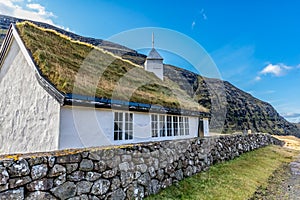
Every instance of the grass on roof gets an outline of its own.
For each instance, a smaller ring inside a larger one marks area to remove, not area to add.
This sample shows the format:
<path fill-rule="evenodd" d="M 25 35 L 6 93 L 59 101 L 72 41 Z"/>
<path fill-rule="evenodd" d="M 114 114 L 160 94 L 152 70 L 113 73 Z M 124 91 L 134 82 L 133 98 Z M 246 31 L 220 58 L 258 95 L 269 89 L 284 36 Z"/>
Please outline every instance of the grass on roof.
<path fill-rule="evenodd" d="M 17 29 L 26 47 L 32 55 L 43 76 L 49 80 L 58 90 L 65 94 L 69 93 L 113 99 L 160 105 L 173 108 L 182 108 L 201 111 L 206 111 L 208 110 L 194 101 L 171 80 L 166 81 L 162 81 L 153 74 L 144 70 L 143 67 L 123 59 L 92 45 L 73 40 L 52 30 L 41 28 L 29 22 L 23 22 L 16 25 Z"/>

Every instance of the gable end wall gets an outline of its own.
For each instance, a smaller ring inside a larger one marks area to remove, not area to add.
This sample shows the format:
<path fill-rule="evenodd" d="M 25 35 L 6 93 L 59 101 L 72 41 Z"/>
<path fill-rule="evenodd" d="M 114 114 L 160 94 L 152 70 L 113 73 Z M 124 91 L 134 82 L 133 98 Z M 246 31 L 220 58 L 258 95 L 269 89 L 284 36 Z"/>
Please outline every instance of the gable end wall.
<path fill-rule="evenodd" d="M 0 74 L 0 92 L 1 96 L 0 101 L 0 153 L 10 153 L 31 152 L 55 150 L 58 148 L 59 120 L 60 106 L 58 102 L 44 90 L 38 82 L 35 75 L 35 68 L 28 63 L 26 57 L 27 52 L 21 49 L 19 45 L 20 42 L 13 38 L 11 45 L 1 67 Z"/>

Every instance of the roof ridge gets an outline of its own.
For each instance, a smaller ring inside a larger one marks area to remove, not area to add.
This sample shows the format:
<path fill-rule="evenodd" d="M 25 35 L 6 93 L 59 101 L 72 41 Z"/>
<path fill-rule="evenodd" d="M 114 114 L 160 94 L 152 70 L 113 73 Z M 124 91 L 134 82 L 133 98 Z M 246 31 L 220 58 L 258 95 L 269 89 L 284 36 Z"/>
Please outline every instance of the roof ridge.
<path fill-rule="evenodd" d="M 87 46 L 97 50 L 102 51 L 102 52 L 112 56 L 123 61 L 140 68 L 144 68 L 143 67 L 139 65 L 128 60 L 124 59 L 121 57 L 114 54 L 113 53 L 106 50 L 102 48 L 86 42 L 83 42 L 79 40 L 75 40 L 68 36 L 64 34 L 60 33 L 57 31 L 53 29 L 47 28 L 42 27 L 29 21 L 24 21 L 20 22 L 17 22 L 16 25 L 20 24 L 20 25 L 24 24 L 24 25 L 28 24 L 35 27 L 36 28 L 42 30 L 42 31 L 51 32 L 62 38 L 66 39 L 76 44 L 79 44 Z"/>

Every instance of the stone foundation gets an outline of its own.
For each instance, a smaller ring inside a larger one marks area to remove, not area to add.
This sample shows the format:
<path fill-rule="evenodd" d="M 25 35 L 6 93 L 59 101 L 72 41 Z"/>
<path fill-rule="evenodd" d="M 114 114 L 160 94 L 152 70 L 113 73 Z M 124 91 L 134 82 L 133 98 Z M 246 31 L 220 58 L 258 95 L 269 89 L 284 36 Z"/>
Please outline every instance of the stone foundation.
<path fill-rule="evenodd" d="M 156 194 L 163 188 L 170 186 L 170 185 L 194 174 L 208 169 L 210 165 L 232 159 L 246 152 L 271 144 L 283 144 L 279 141 L 268 134 L 251 134 L 247 135 L 230 135 L 200 139 L 177 140 L 116 147 L 81 149 L 44 153 L 17 155 L 10 155 L 2 156 L 0 162 L 0 199 L 98 199 L 141 199 L 151 194 Z"/>

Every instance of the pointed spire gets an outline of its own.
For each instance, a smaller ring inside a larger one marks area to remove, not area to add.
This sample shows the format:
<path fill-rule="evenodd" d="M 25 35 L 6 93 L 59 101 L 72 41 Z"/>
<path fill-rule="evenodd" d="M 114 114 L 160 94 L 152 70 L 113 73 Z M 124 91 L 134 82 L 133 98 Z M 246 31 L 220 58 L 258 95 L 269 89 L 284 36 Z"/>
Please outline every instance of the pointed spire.
<path fill-rule="evenodd" d="M 152 48 L 154 48 L 154 32 L 152 32 Z"/>

